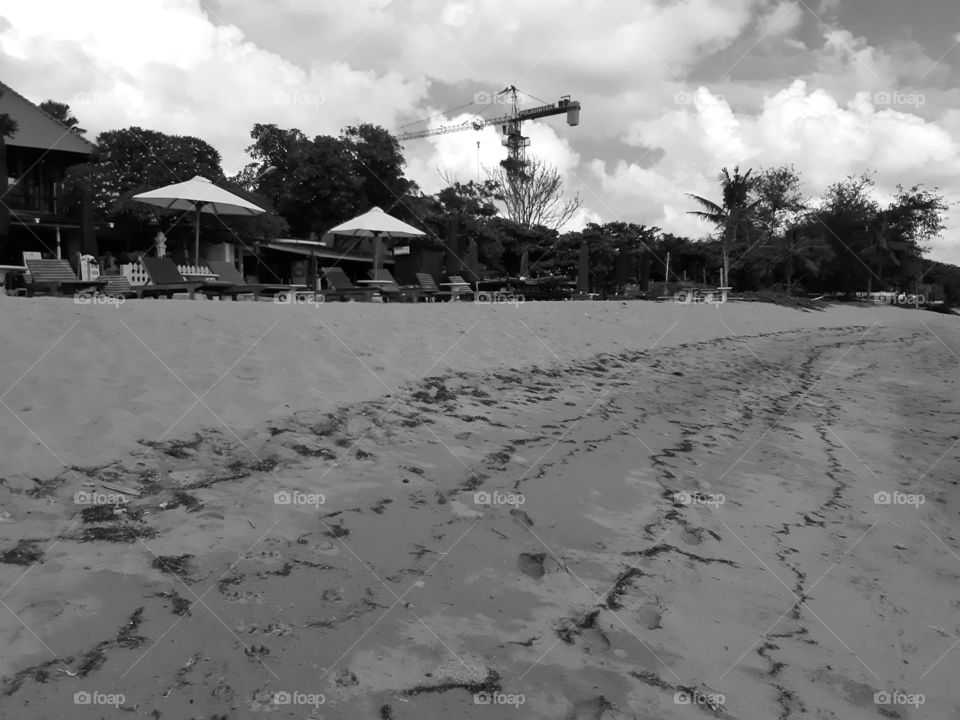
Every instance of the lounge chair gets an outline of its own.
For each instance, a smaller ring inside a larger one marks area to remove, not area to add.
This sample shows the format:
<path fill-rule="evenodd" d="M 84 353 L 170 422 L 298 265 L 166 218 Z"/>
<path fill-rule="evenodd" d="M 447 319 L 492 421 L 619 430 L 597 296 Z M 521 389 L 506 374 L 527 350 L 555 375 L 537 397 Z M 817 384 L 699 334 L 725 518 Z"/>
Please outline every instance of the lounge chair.
<path fill-rule="evenodd" d="M 355 286 L 340 267 L 321 267 L 321 272 L 328 286 L 322 293 L 325 298 L 337 299 L 342 301 L 355 300 L 367 301 L 371 300 L 374 294 L 374 290 Z"/>
<path fill-rule="evenodd" d="M 79 279 L 67 261 L 62 259 L 32 259 L 25 259 L 25 263 L 31 278 L 27 291 L 28 296 L 34 295 L 38 291 L 61 295 L 71 294 L 82 295 L 96 295 L 106 284 L 106 280 L 101 279 L 84 281 Z"/>
<path fill-rule="evenodd" d="M 138 293 L 140 297 L 161 297 L 172 298 L 175 293 L 186 292 L 192 299 L 198 291 L 208 297 L 222 297 L 229 294 L 228 290 L 232 287 L 232 283 L 219 281 L 188 281 L 182 276 L 173 260 L 169 258 L 158 258 L 142 257 L 141 262 L 151 282 L 139 288 Z"/>
<path fill-rule="evenodd" d="M 111 297 L 128 298 L 132 298 L 137 296 L 137 292 L 131 285 L 127 277 L 120 275 L 111 275 L 102 277 L 106 282 L 106 285 L 102 291 L 103 294 Z"/>
<path fill-rule="evenodd" d="M 368 273 L 371 279 L 377 281 L 377 287 L 384 296 L 385 300 L 393 301 L 414 302 L 425 296 L 421 288 L 414 286 L 400 286 L 396 281 L 391 272 L 386 268 L 382 268 L 378 271 L 372 270 Z"/>
<path fill-rule="evenodd" d="M 438 300 L 453 300 L 453 290 L 441 290 L 431 274 L 423 272 L 421 273 L 416 273 L 417 280 L 421 288 L 424 292 L 429 301 Z"/>
<path fill-rule="evenodd" d="M 450 287 L 451 299 L 455 301 L 464 298 L 470 300 L 473 296 L 473 290 L 470 284 L 465 281 L 461 275 L 451 275 L 448 283 L 442 284 Z"/>
<path fill-rule="evenodd" d="M 275 297 L 282 300 L 295 293 L 302 293 L 306 292 L 305 286 L 295 286 L 280 284 L 248 284 L 232 262 L 220 261 L 210 261 L 206 264 L 217 276 L 220 281 L 227 282 L 232 285 L 224 294 L 229 295 L 235 300 L 242 294 L 252 294 L 254 298 L 258 299 L 262 296 Z"/>

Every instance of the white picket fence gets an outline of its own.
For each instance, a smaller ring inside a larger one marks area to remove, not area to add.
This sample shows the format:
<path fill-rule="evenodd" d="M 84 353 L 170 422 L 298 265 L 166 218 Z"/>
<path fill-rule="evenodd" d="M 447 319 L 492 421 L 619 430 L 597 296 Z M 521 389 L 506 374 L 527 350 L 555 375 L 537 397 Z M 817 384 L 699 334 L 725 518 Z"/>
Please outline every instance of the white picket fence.
<path fill-rule="evenodd" d="M 132 286 L 142 286 L 149 283 L 149 278 L 143 265 L 139 262 L 129 264 L 123 264 L 120 266 L 121 274 L 127 278 Z M 178 265 L 178 270 L 185 278 L 192 279 L 215 279 L 216 275 L 206 265 Z"/>

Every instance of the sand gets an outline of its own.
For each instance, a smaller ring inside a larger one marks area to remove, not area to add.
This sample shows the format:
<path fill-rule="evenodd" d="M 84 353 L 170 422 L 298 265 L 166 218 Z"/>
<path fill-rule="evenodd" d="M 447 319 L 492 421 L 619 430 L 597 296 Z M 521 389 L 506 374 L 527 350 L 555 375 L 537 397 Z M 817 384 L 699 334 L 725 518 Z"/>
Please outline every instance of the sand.
<path fill-rule="evenodd" d="M 108 717 L 185 718 L 787 718 L 960 717 L 960 689 L 951 679 L 960 640 L 957 520 L 958 318 L 895 308 L 836 307 L 817 313 L 756 304 L 690 307 L 636 303 L 529 303 L 521 306 L 336 304 L 307 306 L 175 300 L 75 306 L 68 300 L 2 298 L 0 537 L 0 716 L 22 718 Z"/>

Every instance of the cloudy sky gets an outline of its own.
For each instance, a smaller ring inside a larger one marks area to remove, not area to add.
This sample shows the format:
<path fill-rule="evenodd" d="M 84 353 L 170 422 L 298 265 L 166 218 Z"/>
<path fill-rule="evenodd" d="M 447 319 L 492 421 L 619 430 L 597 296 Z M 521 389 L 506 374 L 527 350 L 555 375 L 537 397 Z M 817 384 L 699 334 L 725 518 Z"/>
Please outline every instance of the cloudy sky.
<path fill-rule="evenodd" d="M 810 197 L 847 174 L 874 171 L 883 201 L 899 184 L 939 186 L 952 202 L 960 198 L 960 15 L 948 0 L 523 0 L 93 0 L 88 3 L 33 0 L 0 5 L 0 78 L 35 102 L 50 98 L 69 103 L 91 137 L 104 130 L 136 125 L 204 138 L 221 152 L 228 173 L 245 165 L 250 127 L 259 122 L 299 128 L 308 134 L 336 134 L 345 125 L 372 121 L 390 129 L 418 129 L 502 114 L 507 107 L 473 102 L 512 84 L 530 106 L 569 95 L 583 104 L 580 126 L 568 128 L 562 115 L 524 125 L 533 153 L 557 165 L 585 203 L 576 222 L 628 220 L 699 238 L 707 229 L 688 214 L 687 191 L 715 198 L 721 166 L 764 167 L 790 162 L 802 171 Z M 440 171 L 466 181 L 505 157 L 498 133 L 491 128 L 405 142 L 409 176 L 430 193 L 442 186 Z M 958 208 L 930 256 L 960 265 Z"/>

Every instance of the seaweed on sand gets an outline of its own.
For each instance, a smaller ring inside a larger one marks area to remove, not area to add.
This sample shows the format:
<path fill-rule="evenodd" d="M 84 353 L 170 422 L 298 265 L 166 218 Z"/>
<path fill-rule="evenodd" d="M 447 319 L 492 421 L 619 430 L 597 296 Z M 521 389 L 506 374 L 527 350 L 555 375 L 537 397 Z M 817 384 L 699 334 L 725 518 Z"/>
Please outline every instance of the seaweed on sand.
<path fill-rule="evenodd" d="M 143 538 L 151 538 L 156 536 L 156 530 L 149 526 L 128 524 L 117 526 L 100 526 L 85 528 L 79 538 L 80 542 L 100 541 L 113 542 L 131 542 Z"/>
<path fill-rule="evenodd" d="M 613 587 L 607 595 L 605 603 L 606 607 L 611 610 L 616 610 L 622 607 L 620 599 L 634 578 L 641 577 L 645 574 L 638 568 L 632 567 L 619 574 Z"/>
<path fill-rule="evenodd" d="M 81 657 L 77 672 L 79 676 L 84 677 L 97 670 L 105 663 L 108 651 L 119 648 L 128 649 L 134 649 L 144 644 L 147 639 L 136 633 L 142 621 L 144 608 L 142 607 L 136 610 L 118 632 L 115 638 L 98 643 L 94 648 L 87 652 Z"/>
<path fill-rule="evenodd" d="M 187 554 L 176 556 L 159 556 L 155 558 L 152 563 L 153 567 L 163 572 L 176 575 L 182 577 L 189 575 L 191 571 L 190 561 L 194 555 Z"/>
<path fill-rule="evenodd" d="M 26 566 L 42 561 L 44 554 L 36 545 L 37 540 L 21 539 L 16 546 L 0 554 L 0 562 L 7 564 L 21 565 Z"/>
<path fill-rule="evenodd" d="M 463 689 L 473 694 L 486 693 L 498 693 L 502 690 L 500 674 L 495 670 L 489 668 L 483 681 L 479 682 L 460 681 L 456 682 L 452 681 L 433 685 L 421 685 L 402 691 L 401 695 L 409 697 L 425 693 L 440 693 L 455 689 Z"/>

